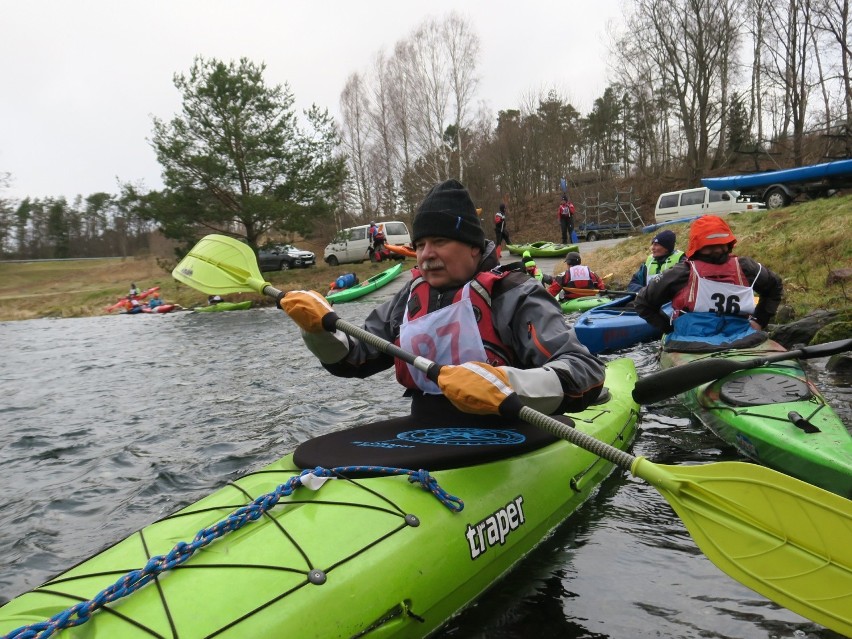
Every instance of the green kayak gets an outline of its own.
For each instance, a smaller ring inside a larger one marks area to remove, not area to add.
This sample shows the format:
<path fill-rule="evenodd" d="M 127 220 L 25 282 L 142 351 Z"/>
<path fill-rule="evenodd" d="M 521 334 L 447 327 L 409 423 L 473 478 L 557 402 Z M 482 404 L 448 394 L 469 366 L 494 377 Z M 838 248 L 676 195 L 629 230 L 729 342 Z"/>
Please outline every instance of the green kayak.
<path fill-rule="evenodd" d="M 220 302 L 212 305 L 201 307 L 196 307 L 191 310 L 197 312 L 216 312 L 240 310 L 246 310 L 251 308 L 252 304 L 252 300 L 247 300 L 240 302 Z"/>
<path fill-rule="evenodd" d="M 588 296 L 580 297 L 560 302 L 563 313 L 582 312 L 598 306 L 612 302 L 613 298 L 606 296 L 593 295 L 595 296 Z"/>
<path fill-rule="evenodd" d="M 435 631 L 513 567 L 591 496 L 612 470 L 612 463 L 532 426 L 504 429 L 423 427 L 389 434 L 386 425 L 374 424 L 322 435 L 268 466 L 233 481 L 215 493 L 143 529 L 0 608 L 0 635 L 39 622 L 88 600 L 117 583 L 119 594 L 134 581 L 123 577 L 146 566 L 156 577 L 122 597 L 103 596 L 86 622 L 60 632 L 61 638 L 244 638 L 423 637 Z M 632 360 L 622 359 L 608 363 L 605 395 L 598 404 L 567 418 L 576 428 L 624 451 L 634 439 L 638 408 L 630 395 L 637 378 Z M 324 470 L 315 468 L 324 455 L 336 477 L 323 482 Z M 261 508 L 232 523 L 246 507 Z M 171 563 L 178 564 L 159 573 L 150 567 Z M 416 469 L 389 474 L 384 467 Z M 303 467 L 314 470 L 294 483 Z M 216 538 L 198 549 L 193 547 L 212 536 Z"/>
<path fill-rule="evenodd" d="M 327 294 L 326 298 L 331 302 L 337 303 L 350 301 L 366 295 L 384 286 L 396 278 L 402 273 L 403 263 L 399 262 L 394 266 L 385 270 L 363 282 L 352 287 L 333 292 Z"/>
<path fill-rule="evenodd" d="M 733 373 L 715 381 L 694 388 L 682 395 L 688 408 L 716 435 L 756 462 L 852 499 L 852 437 L 843 422 L 810 381 L 797 360 L 786 360 Z M 756 348 L 709 353 L 661 352 L 661 365 L 664 369 L 708 358 L 754 359 L 763 355 L 786 350 L 780 345 L 770 340 Z"/>
<path fill-rule="evenodd" d="M 541 241 L 522 245 L 507 245 L 507 248 L 511 254 L 521 255 L 527 250 L 532 257 L 556 257 L 563 256 L 570 252 L 578 252 L 580 248 L 575 244 L 558 244 L 550 242 L 545 242 Z"/>

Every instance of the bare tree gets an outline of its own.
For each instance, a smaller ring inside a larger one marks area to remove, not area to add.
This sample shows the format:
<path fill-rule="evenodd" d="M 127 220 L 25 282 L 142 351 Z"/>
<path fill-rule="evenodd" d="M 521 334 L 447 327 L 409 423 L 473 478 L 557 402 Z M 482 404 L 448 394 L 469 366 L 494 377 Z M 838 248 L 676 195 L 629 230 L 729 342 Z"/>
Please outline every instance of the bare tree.
<path fill-rule="evenodd" d="M 775 114 L 775 138 L 791 138 L 793 159 L 796 165 L 804 163 L 803 142 L 810 92 L 815 83 L 813 76 L 813 61 L 810 32 L 812 27 L 811 0 L 786 0 L 786 2 L 767 3 L 766 9 L 774 29 L 767 30 L 765 42 L 768 55 L 765 59 L 766 67 L 765 77 L 773 83 L 774 87 L 781 95 L 775 98 L 775 107 L 781 106 L 782 112 Z"/>
<path fill-rule="evenodd" d="M 377 177 L 377 186 L 382 194 L 379 200 L 379 210 L 386 216 L 394 214 L 397 208 L 397 184 L 400 180 L 399 161 L 400 154 L 397 141 L 393 103 L 394 99 L 393 85 L 394 79 L 387 59 L 382 52 L 376 56 L 374 67 L 374 81 L 372 93 L 373 106 L 372 111 L 373 128 L 375 139 L 375 149 Z"/>
<path fill-rule="evenodd" d="M 476 65 L 479 53 L 479 40 L 468 24 L 458 13 L 452 12 L 442 24 L 448 59 L 455 119 L 456 147 L 458 161 L 457 174 L 459 180 L 464 180 L 465 152 L 463 130 L 473 125 L 470 110 L 477 86 Z"/>
<path fill-rule="evenodd" d="M 845 111 L 846 127 L 852 127 L 852 74 L 852 45 L 850 45 L 850 32 L 852 28 L 852 13 L 850 9 L 850 0 L 815 0 L 813 9 L 816 18 L 814 28 L 827 32 L 836 44 L 839 55 L 840 69 L 839 77 L 841 85 L 841 93 Z"/>
<path fill-rule="evenodd" d="M 752 42 L 752 55 L 750 93 L 749 128 L 756 126 L 756 136 L 759 144 L 764 138 L 763 119 L 762 115 L 763 111 L 763 54 L 766 24 L 766 13 L 765 8 L 771 0 L 748 0 L 745 6 L 745 12 L 748 23 L 748 29 Z"/>
<path fill-rule="evenodd" d="M 340 97 L 340 109 L 343 122 L 342 133 L 342 145 L 345 150 L 351 176 L 350 181 L 354 195 L 355 201 L 351 203 L 358 211 L 370 215 L 374 208 L 372 181 L 367 165 L 368 147 L 370 143 L 370 119 L 369 106 L 361 74 L 355 73 L 348 78 Z"/>

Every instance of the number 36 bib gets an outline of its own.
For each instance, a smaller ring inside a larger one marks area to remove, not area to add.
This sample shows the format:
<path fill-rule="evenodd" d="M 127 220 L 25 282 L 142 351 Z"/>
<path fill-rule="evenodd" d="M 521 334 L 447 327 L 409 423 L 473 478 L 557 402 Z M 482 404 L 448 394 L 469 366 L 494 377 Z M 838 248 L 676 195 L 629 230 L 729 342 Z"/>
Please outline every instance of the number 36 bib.
<path fill-rule="evenodd" d="M 719 282 L 699 277 L 694 306 L 694 311 L 731 315 L 752 315 L 755 311 L 756 305 L 752 287 L 729 283 Z"/>

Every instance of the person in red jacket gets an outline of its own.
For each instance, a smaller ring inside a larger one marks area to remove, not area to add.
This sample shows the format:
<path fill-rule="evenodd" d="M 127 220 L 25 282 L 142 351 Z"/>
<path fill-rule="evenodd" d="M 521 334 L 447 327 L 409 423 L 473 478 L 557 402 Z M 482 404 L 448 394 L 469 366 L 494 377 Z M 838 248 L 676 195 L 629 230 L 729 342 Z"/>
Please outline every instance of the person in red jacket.
<path fill-rule="evenodd" d="M 548 292 L 562 300 L 573 299 L 582 296 L 571 289 L 590 289 L 605 290 L 605 282 L 587 266 L 581 265 L 581 255 L 576 252 L 570 252 L 565 256 L 565 261 L 568 265 L 568 270 L 561 274 L 554 277 L 548 288 Z"/>
<path fill-rule="evenodd" d="M 575 209 L 573 203 L 569 201 L 567 195 L 563 195 L 561 203 L 558 210 L 558 221 L 560 222 L 562 243 L 567 244 L 570 238 L 573 242 L 574 229 L 573 220 Z"/>

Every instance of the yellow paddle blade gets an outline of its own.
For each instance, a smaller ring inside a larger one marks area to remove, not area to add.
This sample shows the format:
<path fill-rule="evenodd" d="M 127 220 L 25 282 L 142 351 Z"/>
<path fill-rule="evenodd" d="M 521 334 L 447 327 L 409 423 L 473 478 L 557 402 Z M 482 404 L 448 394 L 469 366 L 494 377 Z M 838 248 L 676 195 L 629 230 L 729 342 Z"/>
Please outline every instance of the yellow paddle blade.
<path fill-rule="evenodd" d="M 224 294 L 238 292 L 253 292 L 264 293 L 264 288 L 270 284 L 264 281 L 258 267 L 255 254 L 250 247 L 235 239 L 226 236 L 211 234 L 201 239 L 172 271 L 172 276 L 179 281 L 207 294 Z"/>
<path fill-rule="evenodd" d="M 713 563 L 736 580 L 788 609 L 846 636 L 852 636 L 852 501 L 762 466 L 732 462 L 722 462 L 697 466 L 670 466 L 654 464 L 639 456 L 630 471 L 657 487 L 682 520 L 698 546 Z"/>

